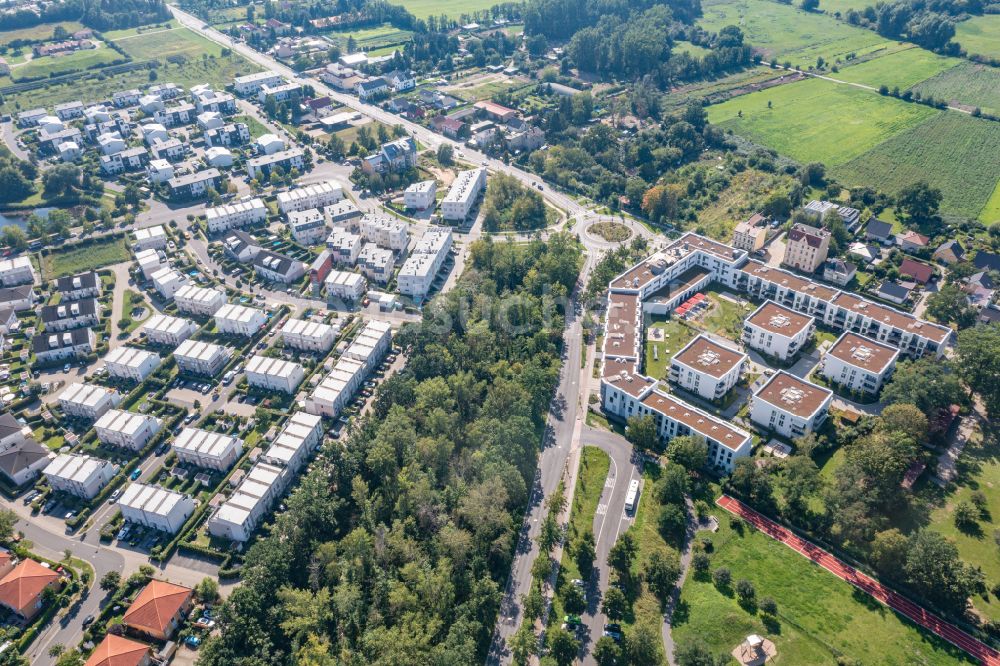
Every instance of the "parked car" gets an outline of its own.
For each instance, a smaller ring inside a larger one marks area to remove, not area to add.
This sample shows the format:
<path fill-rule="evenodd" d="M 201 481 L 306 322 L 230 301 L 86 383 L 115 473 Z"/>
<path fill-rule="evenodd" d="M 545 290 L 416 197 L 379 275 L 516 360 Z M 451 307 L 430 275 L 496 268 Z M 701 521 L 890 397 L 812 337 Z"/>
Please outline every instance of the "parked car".
<path fill-rule="evenodd" d="M 130 479 L 134 481 L 138 479 L 141 475 L 142 471 L 141 468 L 137 467 L 130 475 Z"/>

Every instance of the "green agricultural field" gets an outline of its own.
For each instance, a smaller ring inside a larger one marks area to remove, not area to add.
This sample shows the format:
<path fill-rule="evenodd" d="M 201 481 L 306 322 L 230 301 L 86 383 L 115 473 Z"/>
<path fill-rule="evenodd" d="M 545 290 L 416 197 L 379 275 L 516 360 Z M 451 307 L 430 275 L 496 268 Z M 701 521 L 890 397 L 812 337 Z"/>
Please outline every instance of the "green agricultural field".
<path fill-rule="evenodd" d="M 200 58 L 203 52 L 217 56 L 221 55 L 221 48 L 218 44 L 203 37 L 186 28 L 172 28 L 163 30 L 147 32 L 142 34 L 121 37 L 115 42 L 134 60 L 141 61 L 155 59 L 162 59 L 172 56 L 183 55 L 190 59 Z"/>
<path fill-rule="evenodd" d="M 913 87 L 913 91 L 918 91 L 925 96 L 932 96 L 937 99 L 947 99 L 951 104 L 965 106 L 971 108 L 978 107 L 987 112 L 1000 114 L 1000 69 L 964 61 L 959 65 L 930 78 Z"/>
<path fill-rule="evenodd" d="M 954 40 L 960 44 L 969 54 L 977 54 L 994 58 L 1000 58 L 1000 15 L 996 14 L 977 16 L 957 23 L 955 27 L 956 33 Z"/>
<path fill-rule="evenodd" d="M 990 198 L 980 213 L 979 218 L 985 224 L 1000 224 L 1000 183 L 999 181 Z"/>
<path fill-rule="evenodd" d="M 872 31 L 852 26 L 820 13 L 808 13 L 792 6 L 766 0 L 711 0 L 703 4 L 703 17 L 697 24 L 704 29 L 715 32 L 728 25 L 737 25 L 743 30 L 748 41 L 771 57 L 803 67 L 813 66 L 819 56 L 832 63 L 854 52 L 858 56 L 871 52 L 895 47 L 895 43 L 887 41 Z"/>
<path fill-rule="evenodd" d="M 879 95 L 867 90 L 817 79 L 809 79 L 737 97 L 708 108 L 709 120 L 725 129 L 731 129 L 800 162 L 822 162 L 829 167 L 845 163 L 861 155 L 880 143 L 917 125 L 924 120 L 942 112 L 920 105 L 907 103 Z"/>
<path fill-rule="evenodd" d="M 11 75 L 14 82 L 48 76 L 54 73 L 66 73 L 85 70 L 98 66 L 109 64 L 117 60 L 121 61 L 125 60 L 122 55 L 102 44 L 100 48 L 94 49 L 82 50 L 59 56 L 48 56 L 32 60 L 11 70 Z"/>
<path fill-rule="evenodd" d="M 128 28 L 117 30 L 106 31 L 101 33 L 102 37 L 107 40 L 114 41 L 133 36 L 147 34 L 173 28 L 177 28 L 180 24 L 173 20 L 169 20 L 162 23 L 145 25 L 132 28 Z"/>
<path fill-rule="evenodd" d="M 418 18 L 426 18 L 432 15 L 439 16 L 443 14 L 457 20 L 463 14 L 469 14 L 473 12 L 489 9 L 496 4 L 495 0 L 400 0 L 394 3 L 402 6 Z"/>
<path fill-rule="evenodd" d="M 941 56 L 917 47 L 912 47 L 869 60 L 858 64 L 842 67 L 838 73 L 831 73 L 830 76 L 840 80 L 877 87 L 884 85 L 890 88 L 898 87 L 902 90 L 959 65 L 964 61 L 959 59 Z"/>
<path fill-rule="evenodd" d="M 49 280 L 68 275 L 73 275 L 78 273 L 129 260 L 130 255 L 124 238 L 119 237 L 93 241 L 85 245 L 66 250 L 62 249 L 54 250 L 41 257 L 41 268 L 44 279 Z"/>
<path fill-rule="evenodd" d="M 53 38 L 53 33 L 56 27 L 61 25 L 69 34 L 85 28 L 81 23 L 74 21 L 62 21 L 54 23 L 45 23 L 30 27 L 0 32 L 0 45 L 8 44 L 15 41 L 24 40 L 36 41 L 37 40 L 48 40 Z"/>
<path fill-rule="evenodd" d="M 742 536 L 732 529 L 728 512 L 714 506 L 713 511 L 721 520 L 718 532 L 703 532 L 712 540 L 711 568 L 727 567 L 734 582 L 744 578 L 754 584 L 757 598 L 770 597 L 776 601 L 778 613 L 774 622 L 764 622 L 759 612 L 747 610 L 740 606 L 731 590 L 720 592 L 708 577 L 687 576 L 674 619 L 673 637 L 678 645 L 700 641 L 716 654 L 727 654 L 751 633 L 761 634 L 775 643 L 778 655 L 775 663 L 787 664 L 834 665 L 840 663 L 863 663 L 867 665 L 945 665 L 974 663 L 967 655 L 944 641 L 922 631 L 850 585 L 810 562 L 797 553 L 757 531 L 745 527 Z"/>
<path fill-rule="evenodd" d="M 889 193 L 895 193 L 904 186 L 920 180 L 925 180 L 943 192 L 942 211 L 974 218 L 980 215 L 995 189 L 1000 171 L 1000 124 L 957 112 L 939 112 L 934 116 L 905 133 L 901 133 L 848 162 L 835 167 L 832 173 L 846 185 L 870 185 Z"/>
<path fill-rule="evenodd" d="M 387 23 L 380 26 L 356 30 L 330 32 L 327 36 L 340 42 L 342 46 L 347 44 L 348 38 L 353 38 L 358 48 L 366 51 L 404 43 L 411 40 L 413 32 L 399 29 Z"/>

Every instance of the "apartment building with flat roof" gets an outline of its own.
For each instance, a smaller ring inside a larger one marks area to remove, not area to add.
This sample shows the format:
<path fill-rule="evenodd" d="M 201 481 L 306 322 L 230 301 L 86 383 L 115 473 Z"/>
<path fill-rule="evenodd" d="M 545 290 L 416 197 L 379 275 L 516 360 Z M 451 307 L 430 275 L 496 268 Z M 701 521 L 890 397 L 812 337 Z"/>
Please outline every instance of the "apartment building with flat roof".
<path fill-rule="evenodd" d="M 764 385 L 755 392 L 750 401 L 750 417 L 752 422 L 765 429 L 772 431 L 789 439 L 796 439 L 818 429 L 827 418 L 829 406 L 832 400 L 832 391 L 814 384 L 783 371 L 778 371 Z"/>

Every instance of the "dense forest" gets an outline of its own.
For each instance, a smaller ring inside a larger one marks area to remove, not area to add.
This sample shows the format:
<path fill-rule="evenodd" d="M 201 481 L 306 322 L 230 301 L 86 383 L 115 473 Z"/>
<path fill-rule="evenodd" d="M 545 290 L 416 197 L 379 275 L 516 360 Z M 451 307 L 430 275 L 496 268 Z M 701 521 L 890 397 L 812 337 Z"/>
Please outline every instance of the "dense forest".
<path fill-rule="evenodd" d="M 109 30 L 126 28 L 169 20 L 172 15 L 163 0 L 65 0 L 64 2 L 48 3 L 38 13 L 28 10 L 20 10 L 0 16 L 0 30 L 9 30 L 33 26 L 39 24 L 59 21 L 76 20 L 96 30 Z"/>
<path fill-rule="evenodd" d="M 512 244 L 481 240 L 472 245 L 469 267 L 454 289 L 438 297 L 425 310 L 423 322 L 404 326 L 395 339 L 408 358 L 405 370 L 387 379 L 377 392 L 374 413 L 357 424 L 345 441 L 330 443 L 287 501 L 269 532 L 248 550 L 242 580 L 220 611 L 221 636 L 207 641 L 198 663 L 208 666 L 283 664 L 481 664 L 487 650 L 533 475 L 546 412 L 559 373 L 564 316 L 554 307 L 577 280 L 582 251 L 574 237 L 558 233 L 546 243 Z"/>

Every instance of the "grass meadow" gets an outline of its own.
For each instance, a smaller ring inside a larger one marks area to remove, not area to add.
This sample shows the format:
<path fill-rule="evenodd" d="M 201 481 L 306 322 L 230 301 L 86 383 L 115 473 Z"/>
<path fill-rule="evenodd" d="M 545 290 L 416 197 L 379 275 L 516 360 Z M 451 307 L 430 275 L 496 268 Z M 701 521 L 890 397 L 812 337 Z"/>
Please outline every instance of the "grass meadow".
<path fill-rule="evenodd" d="M 963 61 L 959 59 L 940 56 L 929 51 L 913 46 L 857 64 L 840 68 L 839 73 L 829 75 L 840 80 L 877 87 L 884 84 L 890 88 L 898 87 L 902 90 L 915 85 L 927 79 L 960 65 Z"/>
<path fill-rule="evenodd" d="M 41 267 L 44 279 L 49 280 L 68 275 L 72 275 L 112 264 L 128 261 L 130 256 L 125 239 L 121 237 L 114 237 L 101 240 L 96 240 L 83 246 L 67 250 L 63 249 L 54 250 L 47 254 L 42 256 Z"/>
<path fill-rule="evenodd" d="M 943 98 L 953 104 L 980 108 L 984 111 L 1000 115 L 1000 69 L 969 62 L 964 63 L 944 71 L 921 82 L 913 87 L 913 91 L 918 91 L 925 96 L 932 96 L 938 99 Z"/>
<path fill-rule="evenodd" d="M 11 77 L 16 82 L 22 80 L 48 76 L 53 73 L 65 73 L 84 70 L 97 66 L 108 64 L 116 60 L 124 60 L 120 54 L 102 44 L 100 48 L 78 51 L 64 55 L 37 58 L 11 70 Z"/>
<path fill-rule="evenodd" d="M 397 4 L 402 6 L 418 18 L 426 18 L 432 15 L 439 16 L 443 14 L 457 20 L 463 14 L 489 9 L 496 4 L 495 0 L 399 0 Z"/>
<path fill-rule="evenodd" d="M 217 44 L 206 39 L 186 28 L 173 28 L 164 30 L 148 32 L 143 34 L 120 37 L 116 43 L 134 60 L 141 61 L 156 59 L 162 59 L 172 56 L 182 55 L 190 59 L 200 58 L 202 54 L 221 55 L 221 47 Z"/>
<path fill-rule="evenodd" d="M 54 23 L 45 23 L 29 27 L 12 30 L 8 30 L 0 32 L 0 45 L 22 40 L 43 40 L 52 39 L 54 31 L 56 27 L 61 25 L 67 32 L 71 34 L 84 28 L 82 24 L 76 21 L 62 21 Z"/>
<path fill-rule="evenodd" d="M 969 54 L 977 54 L 1000 59 L 1000 15 L 996 14 L 989 15 L 977 16 L 959 22 L 955 25 L 956 33 L 954 40 L 960 44 Z"/>

